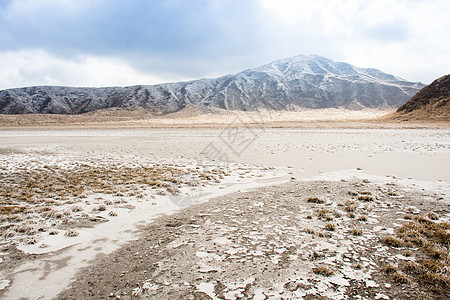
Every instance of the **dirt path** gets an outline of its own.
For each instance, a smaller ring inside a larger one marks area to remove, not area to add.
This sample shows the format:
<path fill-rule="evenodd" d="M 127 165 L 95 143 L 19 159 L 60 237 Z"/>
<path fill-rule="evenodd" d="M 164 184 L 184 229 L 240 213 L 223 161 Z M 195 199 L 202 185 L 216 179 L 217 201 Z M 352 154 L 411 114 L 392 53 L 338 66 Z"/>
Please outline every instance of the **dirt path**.
<path fill-rule="evenodd" d="M 417 189 L 407 189 L 388 180 L 383 184 L 355 178 L 351 180 L 333 181 L 294 181 L 281 185 L 257 189 L 250 192 L 229 194 L 185 209 L 174 215 L 160 218 L 152 225 L 144 228 L 141 238 L 128 244 L 111 255 L 96 258 L 91 267 L 81 271 L 69 289 L 60 294 L 58 299 L 80 299 L 84 298 L 109 299 L 131 299 L 135 298 L 168 299 L 352 299 L 356 297 L 370 299 L 417 299 L 427 294 L 437 299 L 446 299 L 450 294 L 434 294 L 428 287 L 412 280 L 405 283 L 397 282 L 382 269 L 388 264 L 399 264 L 416 259 L 415 254 L 406 253 L 406 249 L 395 249 L 380 242 L 383 237 L 393 234 L 395 229 L 408 221 L 406 215 L 418 215 L 432 211 L 439 217 L 439 221 L 448 221 L 450 216 L 449 195 Z"/>

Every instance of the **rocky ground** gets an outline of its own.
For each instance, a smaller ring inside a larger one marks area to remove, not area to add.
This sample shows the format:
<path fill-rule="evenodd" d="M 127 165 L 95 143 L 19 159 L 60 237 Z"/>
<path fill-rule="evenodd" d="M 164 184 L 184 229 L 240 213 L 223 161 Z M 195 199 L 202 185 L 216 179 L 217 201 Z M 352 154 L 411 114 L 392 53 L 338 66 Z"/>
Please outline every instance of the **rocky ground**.
<path fill-rule="evenodd" d="M 170 216 L 162 217 L 144 229 L 141 237 L 108 256 L 97 257 L 91 266 L 81 271 L 69 289 L 59 295 L 57 299 L 132 299 L 136 298 L 161 299 L 446 299 L 450 298 L 448 254 L 448 244 L 439 243 L 441 258 L 427 258 L 420 246 L 409 244 L 395 245 L 388 242 L 402 227 L 416 220 L 442 226 L 440 234 L 449 240 L 448 224 L 450 211 L 448 195 L 417 189 L 406 189 L 389 180 L 384 183 L 373 183 L 368 180 L 354 178 L 340 181 L 292 181 L 283 185 L 271 186 L 243 193 L 235 193 L 213 199 L 206 203 L 195 205 Z M 433 272 L 440 280 L 433 283 L 401 270 L 407 263 L 420 263 L 425 259 L 443 262 L 442 268 Z"/>

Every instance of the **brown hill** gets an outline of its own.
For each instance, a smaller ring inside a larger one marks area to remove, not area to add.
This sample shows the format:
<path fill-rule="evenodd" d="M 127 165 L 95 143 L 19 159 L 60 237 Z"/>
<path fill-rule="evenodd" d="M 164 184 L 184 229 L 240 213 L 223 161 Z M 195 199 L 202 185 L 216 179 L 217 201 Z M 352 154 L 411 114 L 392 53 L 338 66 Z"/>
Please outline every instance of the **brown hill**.
<path fill-rule="evenodd" d="M 422 89 L 406 103 L 397 110 L 392 116 L 394 118 L 421 120 L 444 121 L 450 121 L 450 74 L 437 79 Z"/>

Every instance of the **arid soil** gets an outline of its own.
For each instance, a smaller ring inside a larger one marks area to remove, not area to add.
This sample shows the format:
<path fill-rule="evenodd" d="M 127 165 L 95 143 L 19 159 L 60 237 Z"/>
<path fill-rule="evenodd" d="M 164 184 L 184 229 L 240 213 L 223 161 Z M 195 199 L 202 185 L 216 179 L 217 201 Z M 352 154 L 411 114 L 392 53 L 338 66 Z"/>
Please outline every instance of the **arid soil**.
<path fill-rule="evenodd" d="M 175 113 L 163 115 L 155 115 L 141 108 L 129 111 L 113 109 L 109 110 L 101 110 L 79 115 L 60 115 L 42 114 L 20 115 L 0 115 L 0 128 L 9 129 L 15 128 L 19 129 L 42 128 L 46 129 L 89 128 L 166 128 L 189 127 L 225 127 L 237 118 L 249 126 L 290 127 L 335 127 L 337 122 L 344 127 L 360 127 L 381 126 L 371 123 L 374 119 L 393 111 L 389 110 L 368 109 L 357 111 L 341 109 L 306 109 L 299 111 L 259 111 L 249 112 L 214 109 L 202 110 L 190 106 Z"/>
<path fill-rule="evenodd" d="M 223 123 L 205 124 L 184 128 L 182 123 L 164 128 L 141 128 L 130 123 L 130 128 L 108 129 L 82 124 L 80 128 L 57 130 L 48 127 L 5 129 L 0 132 L 0 233 L 0 297 L 6 299 L 125 299 L 133 298 L 171 299 L 445 299 L 449 297 L 450 190 L 448 169 L 450 145 L 450 132 L 446 126 L 425 124 L 405 126 L 401 124 L 370 125 L 360 130 L 358 121 L 314 122 L 314 115 L 300 126 L 263 126 L 261 122 L 248 123 L 250 116 L 224 116 Z"/>
<path fill-rule="evenodd" d="M 392 180 L 382 184 L 354 178 L 350 180 L 334 181 L 292 181 L 283 185 L 258 189 L 250 192 L 229 194 L 186 209 L 174 215 L 160 218 L 150 226 L 143 228 L 142 236 L 110 255 L 96 258 L 92 266 L 81 271 L 69 289 L 59 295 L 57 299 L 79 299 L 83 298 L 110 299 L 286 299 L 414 299 L 430 299 L 448 299 L 450 292 L 449 286 L 433 292 L 433 287 L 411 277 L 402 282 L 384 269 L 389 265 L 400 266 L 410 261 L 418 261 L 422 259 L 420 251 L 411 251 L 406 247 L 394 248 L 383 243 L 383 238 L 394 235 L 395 231 L 412 218 L 432 212 L 438 216 L 437 222 L 448 222 L 450 217 L 449 198 L 438 193 L 423 192 L 419 189 L 407 191 Z M 448 271 L 443 271 L 448 283 Z M 448 252 L 448 245 L 444 245 L 444 250 Z"/>

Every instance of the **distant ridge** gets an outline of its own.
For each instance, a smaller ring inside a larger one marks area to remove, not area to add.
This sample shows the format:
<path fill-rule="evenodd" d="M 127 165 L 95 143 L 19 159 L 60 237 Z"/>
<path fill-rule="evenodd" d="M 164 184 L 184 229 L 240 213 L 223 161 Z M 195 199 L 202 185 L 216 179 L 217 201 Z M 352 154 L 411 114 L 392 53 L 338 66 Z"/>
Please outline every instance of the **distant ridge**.
<path fill-rule="evenodd" d="M 125 87 L 87 88 L 42 86 L 12 89 L 0 91 L 0 114 L 79 114 L 107 108 L 115 108 L 126 110 L 141 107 L 152 113 L 163 114 L 176 112 L 190 105 L 231 110 L 258 110 L 262 109 L 281 110 L 290 110 L 300 108 L 346 108 L 351 109 L 374 108 L 396 108 L 402 105 L 425 85 L 417 82 L 410 82 L 375 69 L 362 69 L 343 62 L 338 62 L 316 55 L 301 55 L 294 57 L 280 60 L 235 74 L 213 79 L 202 79 L 186 82 L 179 82 L 155 85 L 141 85 Z"/>

